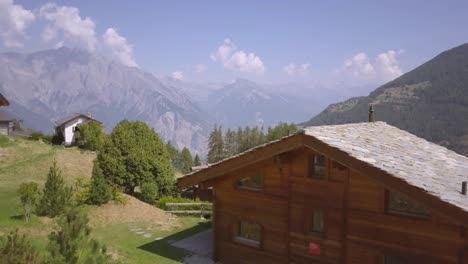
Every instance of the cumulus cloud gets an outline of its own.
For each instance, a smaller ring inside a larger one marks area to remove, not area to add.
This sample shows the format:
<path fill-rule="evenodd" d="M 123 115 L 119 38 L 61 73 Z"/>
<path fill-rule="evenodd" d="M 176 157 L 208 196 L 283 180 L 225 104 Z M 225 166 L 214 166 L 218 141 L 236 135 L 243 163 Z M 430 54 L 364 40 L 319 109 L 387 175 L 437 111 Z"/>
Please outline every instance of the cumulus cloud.
<path fill-rule="evenodd" d="M 42 37 L 43 41 L 48 42 L 58 39 L 62 42 L 62 38 L 68 42 L 75 44 L 79 44 L 92 52 L 96 47 L 96 41 L 95 22 L 89 17 L 81 18 L 79 8 L 68 6 L 59 6 L 54 3 L 48 3 L 39 8 L 39 16 L 48 21 L 49 23 L 42 33 Z"/>
<path fill-rule="evenodd" d="M 179 71 L 174 71 L 176 72 L 172 72 L 171 76 L 172 78 L 180 81 L 183 80 L 184 77 L 183 72 Z"/>
<path fill-rule="evenodd" d="M 23 45 L 23 40 L 28 37 L 25 32 L 26 28 L 35 20 L 35 15 L 31 11 L 24 8 L 20 5 L 15 5 L 12 0 L 0 0 L 0 37 L 5 47 L 9 48 L 22 47 Z"/>
<path fill-rule="evenodd" d="M 344 61 L 343 66 L 340 72 L 347 77 L 357 81 L 389 81 L 401 75 L 402 71 L 399 65 L 397 58 L 398 55 L 402 54 L 401 50 L 398 51 L 391 50 L 378 54 L 374 60 L 370 60 L 368 55 L 362 51 L 351 58 Z"/>
<path fill-rule="evenodd" d="M 303 75 L 307 73 L 310 67 L 310 64 L 306 63 L 300 64 L 296 64 L 292 62 L 283 67 L 283 71 L 290 76 L 301 75 Z"/>
<path fill-rule="evenodd" d="M 251 52 L 246 52 L 242 50 L 238 50 L 235 44 L 229 39 L 225 39 L 215 52 L 211 53 L 210 57 L 213 61 L 217 61 L 221 62 L 226 69 L 242 72 L 259 74 L 263 74 L 265 71 L 265 67 L 262 61 L 258 56 Z"/>
<path fill-rule="evenodd" d="M 205 72 L 207 68 L 206 65 L 202 64 L 198 64 L 196 65 L 195 66 L 195 72 L 197 73 L 201 73 Z"/>
<path fill-rule="evenodd" d="M 108 28 L 102 36 L 103 42 L 105 46 L 109 49 L 113 57 L 117 59 L 122 63 L 128 66 L 134 67 L 138 67 L 133 54 L 133 47 L 128 43 L 127 39 L 123 37 L 118 33 L 116 29 L 112 28 Z"/>

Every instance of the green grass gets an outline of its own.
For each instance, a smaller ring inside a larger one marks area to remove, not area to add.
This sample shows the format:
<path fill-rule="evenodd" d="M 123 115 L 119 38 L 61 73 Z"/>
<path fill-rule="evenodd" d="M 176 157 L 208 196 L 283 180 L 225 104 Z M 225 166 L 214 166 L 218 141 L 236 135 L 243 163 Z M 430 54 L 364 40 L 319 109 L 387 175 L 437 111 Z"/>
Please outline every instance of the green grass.
<path fill-rule="evenodd" d="M 62 170 L 66 183 L 71 185 L 77 177 L 90 177 L 92 169 L 92 162 L 96 155 L 74 149 L 65 149 L 61 147 L 47 145 L 38 141 L 32 141 L 19 138 L 0 137 L 0 237 L 19 227 L 21 233 L 25 233 L 30 236 L 35 246 L 43 256 L 47 256 L 47 236 L 53 229 L 55 225 L 55 219 L 42 218 L 32 215 L 29 223 L 25 223 L 22 217 L 23 210 L 16 193 L 19 186 L 22 182 L 35 181 L 42 187 L 45 181 L 51 163 L 55 159 Z M 111 254 L 117 256 L 119 261 L 126 263 L 178 263 L 189 253 L 181 249 L 171 246 L 169 241 L 176 241 L 209 228 L 210 223 L 200 223 L 200 217 L 178 217 L 171 229 L 154 226 L 153 222 L 133 223 L 119 223 L 93 228 L 92 236 L 108 247 Z M 137 225 L 142 228 L 153 228 L 147 231 L 152 234 L 152 238 L 146 238 L 131 231 L 129 225 Z M 156 242 L 155 237 L 164 237 Z"/>
<path fill-rule="evenodd" d="M 169 230 L 146 230 L 148 223 L 134 223 L 147 232 L 153 235 L 149 238 L 142 237 L 143 235 L 132 232 L 129 224 L 119 224 L 98 228 L 93 230 L 94 236 L 108 247 L 111 254 L 117 249 L 119 259 L 126 263 L 168 263 L 179 263 L 185 256 L 189 255 L 189 252 L 171 245 L 170 242 L 177 241 L 205 230 L 210 227 L 210 222 L 200 222 L 200 217 L 181 217 L 180 224 L 177 228 Z M 154 240 L 157 238 L 163 238 L 159 240 Z"/>

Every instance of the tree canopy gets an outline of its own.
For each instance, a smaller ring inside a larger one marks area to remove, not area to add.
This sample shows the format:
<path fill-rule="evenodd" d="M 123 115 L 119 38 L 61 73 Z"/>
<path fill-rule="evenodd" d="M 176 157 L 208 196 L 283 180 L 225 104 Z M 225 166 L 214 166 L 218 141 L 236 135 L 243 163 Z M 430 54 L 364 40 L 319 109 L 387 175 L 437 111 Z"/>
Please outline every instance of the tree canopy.
<path fill-rule="evenodd" d="M 154 181 L 158 186 L 160 195 L 171 193 L 174 187 L 175 180 L 168 153 L 157 133 L 146 124 L 140 121 L 133 121 L 123 120 L 113 129 L 103 147 L 99 152 L 97 157 L 105 178 L 111 183 L 119 187 L 129 194 L 133 194 L 136 186 L 140 186 L 144 182 L 149 182 Z"/>
<path fill-rule="evenodd" d="M 293 123 L 289 124 L 281 122 L 273 127 L 268 127 L 266 135 L 261 127 L 252 127 L 247 126 L 244 128 L 239 127 L 236 131 L 229 129 L 223 134 L 222 128 L 215 125 L 214 129 L 210 134 L 208 145 L 208 163 L 214 163 L 242 152 L 254 147 L 271 141 L 276 140 L 293 133 L 297 131 L 297 126 Z"/>

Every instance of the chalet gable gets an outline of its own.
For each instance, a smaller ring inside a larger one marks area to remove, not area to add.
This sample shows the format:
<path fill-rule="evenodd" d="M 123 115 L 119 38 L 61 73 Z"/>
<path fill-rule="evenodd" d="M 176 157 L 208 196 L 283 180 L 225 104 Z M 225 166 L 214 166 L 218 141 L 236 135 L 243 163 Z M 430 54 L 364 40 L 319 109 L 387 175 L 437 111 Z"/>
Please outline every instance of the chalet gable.
<path fill-rule="evenodd" d="M 221 176 L 235 170 L 292 150 L 304 146 L 324 155 L 356 171 L 384 184 L 387 188 L 399 191 L 416 200 L 422 201 L 429 206 L 439 209 L 443 213 L 465 223 L 468 219 L 468 196 L 461 194 L 462 181 L 468 181 L 468 158 L 385 123 L 381 122 L 372 122 L 340 125 L 309 127 L 297 134 L 290 136 L 265 144 L 192 173 L 178 179 L 178 185 L 183 188 Z"/>

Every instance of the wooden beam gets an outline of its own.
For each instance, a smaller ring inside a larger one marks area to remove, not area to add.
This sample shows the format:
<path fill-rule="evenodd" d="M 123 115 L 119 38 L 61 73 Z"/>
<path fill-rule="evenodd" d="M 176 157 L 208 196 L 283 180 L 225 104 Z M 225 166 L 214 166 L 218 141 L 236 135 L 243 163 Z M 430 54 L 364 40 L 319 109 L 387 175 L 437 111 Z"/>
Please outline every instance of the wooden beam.
<path fill-rule="evenodd" d="M 429 194 L 424 190 L 409 184 L 387 172 L 373 166 L 363 161 L 357 159 L 351 156 L 347 153 L 335 147 L 330 146 L 312 136 L 306 136 L 304 139 L 305 146 L 313 150 L 333 159 L 354 170 L 359 173 L 385 185 L 388 189 L 398 191 L 440 213 L 454 220 L 460 224 L 464 224 L 468 222 L 468 212 L 456 206 L 446 202 L 435 196 Z"/>
<path fill-rule="evenodd" d="M 275 155 L 295 149 L 303 145 L 304 134 L 297 134 L 296 135 L 290 136 L 275 142 L 258 147 L 232 158 L 213 165 L 209 167 L 177 179 L 177 183 L 180 188 L 185 188 L 226 174 L 235 170 L 258 162 L 269 158 Z"/>

